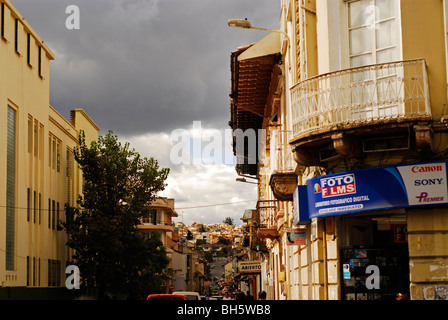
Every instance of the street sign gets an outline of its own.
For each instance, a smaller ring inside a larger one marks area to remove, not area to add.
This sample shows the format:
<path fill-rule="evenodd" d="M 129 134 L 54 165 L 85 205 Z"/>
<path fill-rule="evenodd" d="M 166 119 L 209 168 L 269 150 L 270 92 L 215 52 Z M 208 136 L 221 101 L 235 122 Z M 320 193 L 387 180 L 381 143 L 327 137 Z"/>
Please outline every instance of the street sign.
<path fill-rule="evenodd" d="M 286 241 L 288 246 L 297 245 L 306 245 L 306 231 L 298 228 L 288 228 L 286 229 L 287 237 L 287 241 Z"/>
<path fill-rule="evenodd" d="M 240 262 L 239 263 L 239 272 L 240 274 L 245 273 L 245 274 L 250 273 L 261 273 L 261 261 L 242 261 Z"/>

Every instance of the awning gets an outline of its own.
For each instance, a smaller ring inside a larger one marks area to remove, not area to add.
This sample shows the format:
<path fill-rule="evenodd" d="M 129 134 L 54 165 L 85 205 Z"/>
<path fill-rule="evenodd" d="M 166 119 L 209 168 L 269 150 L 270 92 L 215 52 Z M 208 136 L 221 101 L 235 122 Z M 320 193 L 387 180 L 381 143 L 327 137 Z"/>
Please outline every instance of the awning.
<path fill-rule="evenodd" d="M 276 32 L 273 32 L 256 43 L 250 47 L 240 55 L 238 57 L 238 61 L 248 60 L 250 59 L 257 58 L 265 56 L 281 54 L 281 49 L 280 34 Z"/>
<path fill-rule="evenodd" d="M 265 113 L 269 101 L 268 97 L 273 95 L 281 75 L 281 68 L 278 63 L 281 61 L 280 42 L 280 37 L 278 33 L 272 33 L 250 46 L 241 47 L 232 53 L 231 58 L 231 85 L 230 102 L 231 108 L 229 125 L 233 130 L 240 129 L 244 131 L 248 129 L 258 130 L 262 128 L 263 120 L 268 117 Z M 245 149 L 244 154 L 245 160 L 240 162 L 236 166 L 237 172 L 241 174 L 256 175 L 258 159 L 254 159 L 250 158 Z M 234 152 L 236 156 L 235 142 L 234 140 Z"/>

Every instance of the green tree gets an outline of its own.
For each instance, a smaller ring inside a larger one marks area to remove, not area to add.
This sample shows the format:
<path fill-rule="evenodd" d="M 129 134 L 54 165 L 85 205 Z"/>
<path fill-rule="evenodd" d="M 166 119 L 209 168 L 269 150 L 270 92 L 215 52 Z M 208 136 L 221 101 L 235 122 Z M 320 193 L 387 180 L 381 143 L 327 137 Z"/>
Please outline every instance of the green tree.
<path fill-rule="evenodd" d="M 159 168 L 158 162 L 152 158 L 142 158 L 134 149 L 130 150 L 129 143 L 121 144 L 110 130 L 104 137 L 101 136 L 88 147 L 82 132 L 79 137 L 79 147 L 74 150 L 76 160 L 82 171 L 83 177 L 83 194 L 79 198 L 77 207 L 66 207 L 67 217 L 63 224 L 68 234 L 68 246 L 74 249 L 74 263 L 79 267 L 82 284 L 88 291 L 93 289 L 100 297 L 106 292 L 130 294 L 144 294 L 160 289 L 159 274 L 163 273 L 169 262 L 159 234 L 155 233 L 150 237 L 144 237 L 138 231 L 137 227 L 148 203 L 155 199 L 157 193 L 165 188 L 165 181 L 170 170 L 166 168 Z"/>
<path fill-rule="evenodd" d="M 233 226 L 234 224 L 234 219 L 230 217 L 226 217 L 223 221 L 224 224 L 227 224 Z"/>

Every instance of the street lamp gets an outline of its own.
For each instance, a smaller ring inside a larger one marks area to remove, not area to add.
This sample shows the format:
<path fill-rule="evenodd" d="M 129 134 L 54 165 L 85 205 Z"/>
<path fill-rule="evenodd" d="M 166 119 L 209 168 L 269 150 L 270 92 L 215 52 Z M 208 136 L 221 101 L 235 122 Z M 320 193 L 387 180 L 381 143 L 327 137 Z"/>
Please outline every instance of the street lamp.
<path fill-rule="evenodd" d="M 241 182 L 249 183 L 254 184 L 259 184 L 256 182 L 247 181 L 245 178 L 236 178 L 236 181 Z"/>
<path fill-rule="evenodd" d="M 259 30 L 264 31 L 275 32 L 283 34 L 286 38 L 288 42 L 288 46 L 289 46 L 290 40 L 288 34 L 278 29 L 277 30 L 264 28 L 252 27 L 252 25 L 250 21 L 246 19 L 229 19 L 228 22 L 228 26 L 230 27 L 234 27 L 248 29 Z"/>

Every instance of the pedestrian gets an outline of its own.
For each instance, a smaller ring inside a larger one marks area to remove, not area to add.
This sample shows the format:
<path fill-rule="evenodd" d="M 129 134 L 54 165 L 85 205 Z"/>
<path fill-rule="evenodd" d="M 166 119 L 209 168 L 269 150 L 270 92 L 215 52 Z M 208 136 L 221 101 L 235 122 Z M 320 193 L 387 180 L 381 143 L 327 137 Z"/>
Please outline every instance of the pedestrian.
<path fill-rule="evenodd" d="M 260 291 L 258 295 L 258 300 L 266 300 L 266 297 L 267 295 L 265 291 Z"/>
<path fill-rule="evenodd" d="M 227 289 L 224 293 L 223 301 L 224 300 L 233 300 L 228 291 Z"/>
<path fill-rule="evenodd" d="M 236 300 L 246 300 L 246 296 L 245 296 L 244 292 L 238 292 L 236 296 Z"/>

